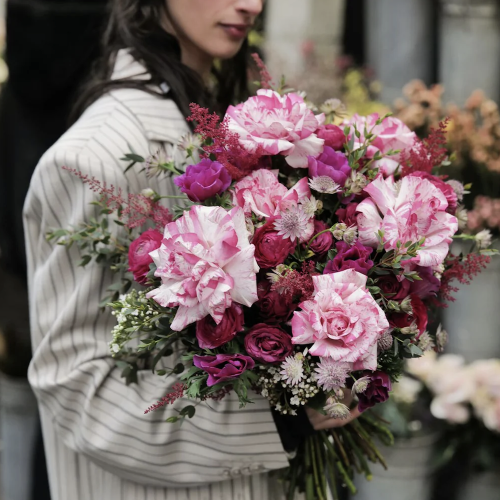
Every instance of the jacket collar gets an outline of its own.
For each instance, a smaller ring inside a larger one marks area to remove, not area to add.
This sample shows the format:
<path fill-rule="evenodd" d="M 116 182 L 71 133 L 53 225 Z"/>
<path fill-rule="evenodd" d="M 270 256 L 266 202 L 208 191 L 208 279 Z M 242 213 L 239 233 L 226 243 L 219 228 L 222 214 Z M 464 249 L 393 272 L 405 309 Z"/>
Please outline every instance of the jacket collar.
<path fill-rule="evenodd" d="M 152 141 L 176 143 L 184 135 L 189 132 L 189 128 L 184 117 L 173 100 L 167 97 L 170 91 L 169 86 L 165 83 L 158 87 L 152 85 L 151 89 L 159 95 L 152 94 L 136 89 L 123 89 L 112 91 L 113 96 L 121 101 L 136 117 L 141 124 L 148 139 Z M 111 76 L 112 80 L 132 78 L 136 80 L 147 80 L 151 77 L 142 63 L 133 58 L 128 49 L 120 49 L 117 54 L 114 68 Z"/>

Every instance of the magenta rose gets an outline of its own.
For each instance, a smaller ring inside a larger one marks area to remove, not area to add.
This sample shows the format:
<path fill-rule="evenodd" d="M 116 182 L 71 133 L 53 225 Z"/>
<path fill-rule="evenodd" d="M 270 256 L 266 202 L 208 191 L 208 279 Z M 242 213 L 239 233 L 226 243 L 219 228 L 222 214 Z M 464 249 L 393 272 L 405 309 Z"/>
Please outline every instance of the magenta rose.
<path fill-rule="evenodd" d="M 359 404 L 358 408 L 362 413 L 368 409 L 373 407 L 377 404 L 382 403 L 388 400 L 392 385 L 389 376 L 383 372 L 377 371 L 369 375 L 371 380 L 369 385 L 363 393 L 358 394 Z"/>
<path fill-rule="evenodd" d="M 309 177 L 313 179 L 316 177 L 329 177 L 337 184 L 343 187 L 351 173 L 351 169 L 348 163 L 346 156 L 342 153 L 336 151 L 330 147 L 325 147 L 323 152 L 320 156 L 316 158 L 312 156 L 308 156 Z"/>
<path fill-rule="evenodd" d="M 289 238 L 286 239 L 279 235 L 274 226 L 275 217 L 270 217 L 265 224 L 256 230 L 252 242 L 255 247 L 255 258 L 260 268 L 267 269 L 273 268 L 284 262 L 288 255 L 294 252 L 297 244 Z"/>
<path fill-rule="evenodd" d="M 318 257 L 322 257 L 332 248 L 333 244 L 333 234 L 329 231 L 320 235 L 314 239 L 309 247 Z M 317 234 L 329 228 L 329 226 L 323 222 L 315 219 L 314 224 L 314 230 L 313 237 Z"/>
<path fill-rule="evenodd" d="M 191 201 L 197 202 L 201 202 L 216 195 L 224 192 L 231 184 L 231 177 L 226 168 L 220 163 L 206 158 L 196 165 L 189 165 L 184 174 L 179 176 L 174 179 L 174 183 L 179 187 L 182 192 L 186 194 Z"/>
<path fill-rule="evenodd" d="M 259 300 L 255 305 L 258 311 L 259 318 L 267 323 L 281 323 L 287 321 L 297 306 L 292 300 L 293 297 L 289 294 L 283 295 L 276 291 L 271 290 L 272 284 L 266 279 L 258 284 L 257 288 Z"/>
<path fill-rule="evenodd" d="M 162 242 L 163 236 L 160 232 L 149 228 L 130 244 L 128 255 L 129 267 L 129 272 L 132 272 L 135 281 L 143 285 L 147 284 L 147 276 L 149 272 L 151 263 L 153 263 L 153 259 L 149 254 L 160 247 Z"/>
<path fill-rule="evenodd" d="M 441 281 L 433 274 L 432 268 L 428 267 L 424 267 L 416 266 L 415 271 L 419 276 L 422 280 L 415 280 L 411 285 L 410 289 L 410 293 L 415 295 L 422 299 L 425 299 L 436 295 L 439 290 L 441 286 Z"/>
<path fill-rule="evenodd" d="M 339 220 L 339 222 L 346 224 L 349 227 L 357 225 L 356 215 L 356 211 L 358 203 L 352 202 L 347 204 L 346 208 L 339 208 L 335 213 Z"/>
<path fill-rule="evenodd" d="M 266 363 L 277 363 L 285 360 L 286 357 L 292 354 L 293 349 L 290 335 L 278 327 L 261 323 L 256 325 L 249 331 L 245 337 L 245 348 L 247 352 L 253 359 Z"/>
<path fill-rule="evenodd" d="M 411 295 L 411 304 L 413 311 L 413 315 L 401 313 L 392 314 L 389 318 L 390 326 L 398 328 L 410 327 L 415 322 L 419 332 L 418 338 L 426 330 L 428 322 L 428 313 L 427 308 L 420 298 L 415 295 Z"/>
<path fill-rule="evenodd" d="M 337 151 L 342 149 L 347 140 L 343 130 L 339 127 L 333 124 L 328 124 L 320 127 L 316 133 L 319 138 L 325 140 L 325 145 L 332 148 Z"/>
<path fill-rule="evenodd" d="M 396 276 L 392 274 L 388 275 L 384 275 L 379 277 L 376 285 L 380 288 L 382 293 L 387 299 L 391 300 L 398 301 L 402 300 L 407 297 L 410 293 L 411 282 L 408 279 L 398 280 Z"/>
<path fill-rule="evenodd" d="M 374 263 L 369 259 L 372 249 L 357 242 L 352 246 L 342 241 L 336 243 L 337 254 L 333 260 L 329 261 L 324 271 L 324 274 L 328 274 L 343 271 L 349 269 L 353 269 L 362 274 L 367 275 L 369 270 L 373 267 Z"/>
<path fill-rule="evenodd" d="M 203 356 L 195 355 L 193 359 L 193 365 L 208 373 L 207 386 L 212 386 L 225 381 L 239 378 L 246 370 L 250 370 L 254 368 L 255 364 L 254 360 L 248 356 L 240 354 L 218 354 L 215 356 Z"/>
<path fill-rule="evenodd" d="M 199 345 L 203 349 L 214 349 L 232 340 L 238 332 L 243 331 L 243 325 L 244 321 L 243 310 L 241 306 L 233 303 L 230 308 L 226 309 L 220 323 L 217 325 L 210 315 L 197 322 L 196 329 L 196 335 Z"/>

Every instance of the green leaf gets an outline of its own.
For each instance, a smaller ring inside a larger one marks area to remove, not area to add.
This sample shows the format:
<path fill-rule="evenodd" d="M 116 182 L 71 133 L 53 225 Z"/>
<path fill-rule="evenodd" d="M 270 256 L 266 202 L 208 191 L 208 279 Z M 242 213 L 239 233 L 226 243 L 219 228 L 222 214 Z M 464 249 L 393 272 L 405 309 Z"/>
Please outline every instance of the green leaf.
<path fill-rule="evenodd" d="M 177 423 L 179 421 L 179 417 L 176 416 L 172 416 L 166 419 L 167 424 L 168 423 Z"/>
<path fill-rule="evenodd" d="M 179 363 L 174 367 L 173 371 L 173 375 L 174 374 L 178 375 L 184 372 L 185 368 L 185 367 L 183 363 Z"/>
<path fill-rule="evenodd" d="M 90 262 L 92 258 L 91 255 L 84 255 L 81 260 L 78 264 L 78 266 L 83 267 L 84 267 Z"/>
<path fill-rule="evenodd" d="M 196 410 L 194 406 L 192 405 L 185 407 L 180 411 L 180 415 L 184 417 L 193 418 L 195 414 Z"/>

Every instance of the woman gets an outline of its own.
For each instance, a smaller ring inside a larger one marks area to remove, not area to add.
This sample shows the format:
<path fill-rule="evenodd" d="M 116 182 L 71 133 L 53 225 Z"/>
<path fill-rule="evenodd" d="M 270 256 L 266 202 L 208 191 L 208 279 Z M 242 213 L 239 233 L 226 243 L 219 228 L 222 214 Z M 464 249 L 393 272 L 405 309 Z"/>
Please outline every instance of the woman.
<path fill-rule="evenodd" d="M 141 411 L 166 393 L 176 380 L 172 377 L 166 380 L 146 370 L 139 373 L 139 384 L 126 387 L 109 354 L 108 340 L 114 321 L 112 315 L 98 313 L 98 305 L 113 277 L 99 265 L 78 266 L 81 256 L 76 248 L 69 249 L 46 242 L 45 233 L 52 228 L 74 226 L 94 215 L 93 193 L 77 178 L 60 169 L 64 166 L 136 194 L 149 186 L 164 194 L 175 194 L 170 178 L 149 179 L 134 169 L 125 173 L 125 164 L 119 160 L 130 149 L 145 156 L 162 149 L 166 154 L 189 129 L 185 119 L 190 101 L 213 104 L 223 110 L 230 100 L 244 97 L 246 70 L 246 35 L 263 8 L 263 0 L 114 0 L 110 23 L 105 38 L 105 52 L 100 73 L 82 99 L 87 107 L 73 127 L 45 154 L 35 172 L 25 207 L 25 224 L 28 252 L 33 346 L 35 350 L 29 376 L 40 403 L 53 500 L 96 500 L 255 499 L 278 498 L 268 492 L 266 471 L 286 467 L 289 463 L 266 400 L 256 397 L 254 404 L 240 410 L 235 397 L 198 406 L 196 419 L 180 426 L 165 423 L 165 415 L 160 412 L 144 416 Z M 214 58 L 226 60 L 219 70 L 219 98 L 212 98 L 207 90 Z M 315 429 L 333 427 L 342 424 L 308 410 L 309 420 Z"/>

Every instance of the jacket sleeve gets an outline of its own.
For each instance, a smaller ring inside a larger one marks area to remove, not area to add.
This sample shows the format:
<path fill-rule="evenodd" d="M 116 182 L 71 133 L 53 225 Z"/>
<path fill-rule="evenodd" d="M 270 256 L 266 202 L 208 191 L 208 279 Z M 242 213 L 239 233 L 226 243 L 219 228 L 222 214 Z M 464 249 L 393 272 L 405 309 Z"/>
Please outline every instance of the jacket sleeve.
<path fill-rule="evenodd" d="M 110 333 L 114 325 L 114 316 L 99 312 L 98 305 L 112 281 L 111 273 L 98 264 L 91 263 L 84 269 L 77 266 L 82 257 L 75 246 L 69 249 L 46 241 L 46 232 L 57 227 L 75 226 L 94 215 L 95 207 L 89 204 L 97 196 L 76 177 L 61 169 L 61 164 L 79 170 L 84 174 L 121 188 L 126 194 L 131 184 L 117 166 L 103 164 L 100 160 L 56 149 L 46 154 L 35 172 L 25 207 L 25 219 L 34 357 L 29 372 L 29 378 L 40 403 L 52 418 L 52 424 L 67 446 L 84 455 L 103 468 L 123 478 L 149 485 L 168 487 L 205 484 L 225 479 L 229 476 L 286 467 L 288 463 L 266 400 L 255 395 L 254 403 L 240 410 L 236 397 L 230 395 L 220 402 L 201 403 L 197 408 L 196 416 L 180 425 L 165 423 L 166 416 L 174 414 L 172 406 L 144 416 L 144 410 L 163 396 L 176 381 L 173 377 L 166 379 L 147 370 L 139 372 L 139 385 L 126 386 L 109 353 Z M 182 407 L 187 402 L 178 401 Z"/>

